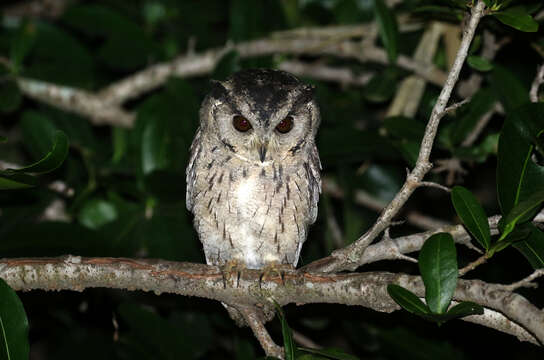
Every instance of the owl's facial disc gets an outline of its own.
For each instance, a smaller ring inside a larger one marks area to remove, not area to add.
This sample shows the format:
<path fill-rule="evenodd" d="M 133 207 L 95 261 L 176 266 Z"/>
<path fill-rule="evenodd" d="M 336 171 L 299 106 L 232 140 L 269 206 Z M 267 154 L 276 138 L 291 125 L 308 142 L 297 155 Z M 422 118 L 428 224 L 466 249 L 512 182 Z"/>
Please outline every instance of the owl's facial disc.
<path fill-rule="evenodd" d="M 319 113 L 313 97 L 312 87 L 304 84 L 291 75 L 280 71 L 259 69 L 240 72 L 223 82 L 214 82 L 211 96 L 212 102 L 209 127 L 214 135 L 234 156 L 259 166 L 267 166 L 272 163 L 284 161 L 288 156 L 293 156 L 306 148 L 307 144 L 312 144 L 319 122 Z"/>

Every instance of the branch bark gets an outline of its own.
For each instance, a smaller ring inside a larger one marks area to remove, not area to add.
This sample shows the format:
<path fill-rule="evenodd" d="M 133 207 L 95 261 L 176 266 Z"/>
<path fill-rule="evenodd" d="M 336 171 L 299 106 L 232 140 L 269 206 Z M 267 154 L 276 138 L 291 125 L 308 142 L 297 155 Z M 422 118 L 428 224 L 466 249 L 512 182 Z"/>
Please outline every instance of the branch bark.
<path fill-rule="evenodd" d="M 0 259 L 0 275 L 14 290 L 63 290 L 82 291 L 87 288 L 100 287 L 133 290 L 153 291 L 157 294 L 168 293 L 212 299 L 231 304 L 237 304 L 238 308 L 262 306 L 273 299 L 281 305 L 289 304 L 332 303 L 363 306 L 381 312 L 392 312 L 399 308 L 387 294 L 387 285 L 393 283 L 403 286 L 423 297 L 425 288 L 419 276 L 379 272 L 340 274 L 309 273 L 298 271 L 287 273 L 283 276 L 260 281 L 261 272 L 257 270 L 245 270 L 236 286 L 225 286 L 220 268 L 203 264 L 181 263 L 152 260 L 139 260 L 119 258 L 86 258 L 74 256 L 66 256 L 58 258 Z M 544 342 L 544 313 L 522 296 L 507 290 L 503 285 L 486 283 L 479 280 L 460 280 L 453 299 L 457 301 L 472 301 L 480 304 L 492 311 L 479 317 L 483 325 L 502 330 L 501 326 L 494 326 L 494 318 L 499 311 L 525 331 L 518 329 L 517 338 L 534 342 Z"/>

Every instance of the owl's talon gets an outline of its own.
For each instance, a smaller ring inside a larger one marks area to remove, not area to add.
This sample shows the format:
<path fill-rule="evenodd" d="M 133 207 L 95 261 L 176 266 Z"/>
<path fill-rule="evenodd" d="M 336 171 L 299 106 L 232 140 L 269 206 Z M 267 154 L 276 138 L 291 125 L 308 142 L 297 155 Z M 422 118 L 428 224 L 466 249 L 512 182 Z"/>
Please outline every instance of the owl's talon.
<path fill-rule="evenodd" d="M 266 281 L 275 277 L 279 277 L 283 286 L 285 286 L 285 276 L 286 272 L 296 270 L 291 264 L 270 263 L 264 267 L 262 272 L 259 278 L 259 285 L 260 289 L 263 281 Z"/>
<path fill-rule="evenodd" d="M 236 288 L 238 288 L 240 283 L 241 272 L 245 269 L 245 266 L 235 259 L 233 259 L 225 263 L 222 267 L 222 273 L 224 288 L 226 288 L 227 284 L 231 283 L 231 279 L 234 279 L 234 274 L 236 274 Z"/>

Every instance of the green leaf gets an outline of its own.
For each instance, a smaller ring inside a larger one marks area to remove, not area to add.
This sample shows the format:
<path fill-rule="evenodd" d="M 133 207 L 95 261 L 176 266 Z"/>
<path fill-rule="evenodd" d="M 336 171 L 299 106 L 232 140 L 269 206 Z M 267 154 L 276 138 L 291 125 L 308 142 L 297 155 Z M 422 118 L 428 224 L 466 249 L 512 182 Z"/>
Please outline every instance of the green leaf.
<path fill-rule="evenodd" d="M 118 214 L 114 204 L 110 202 L 103 199 L 94 198 L 84 204 L 78 215 L 78 221 L 83 225 L 91 229 L 97 229 L 108 223 L 113 221 L 117 219 Z"/>
<path fill-rule="evenodd" d="M 12 173 L 4 171 L 0 171 L 0 190 L 8 190 L 21 189 L 28 188 L 36 186 L 38 182 L 36 178 L 30 175 L 24 174 Z"/>
<path fill-rule="evenodd" d="M 51 150 L 52 140 L 55 136 L 57 129 L 49 117 L 40 112 L 29 110 L 31 111 L 25 111 L 22 115 L 20 124 L 22 132 L 23 143 L 35 160 L 36 159 L 40 159 Z"/>
<path fill-rule="evenodd" d="M 534 269 L 544 268 L 544 233 L 542 231 L 532 224 L 527 224 L 531 231 L 530 235 L 527 239 L 514 243 L 513 246 L 524 255 Z"/>
<path fill-rule="evenodd" d="M 0 279 L 0 358 L 12 360 L 25 360 L 29 358 L 28 323 L 27 317 L 23 306 L 18 296 L 6 283 L 3 279 Z"/>
<path fill-rule="evenodd" d="M 498 147 L 499 133 L 487 135 L 480 143 L 469 147 L 459 147 L 453 150 L 452 152 L 454 156 L 462 160 L 473 161 L 482 163 L 486 161 L 490 155 L 496 155 Z"/>
<path fill-rule="evenodd" d="M 472 55 L 467 57 L 467 62 L 471 68 L 485 72 L 493 69 L 493 64 L 488 60 L 482 57 Z"/>
<path fill-rule="evenodd" d="M 511 232 L 519 221 L 519 223 L 530 220 L 536 213 L 540 206 L 544 201 L 544 188 L 543 190 L 533 193 L 532 196 L 527 199 L 516 204 L 514 207 L 502 221 L 504 225 L 504 229 L 498 241 L 502 240 Z"/>
<path fill-rule="evenodd" d="M 25 22 L 18 28 L 17 32 L 12 41 L 10 51 L 10 59 L 16 70 L 14 71 L 18 72 L 18 70 L 22 65 L 23 61 L 30 52 L 35 43 L 37 31 L 35 23 L 30 22 Z"/>
<path fill-rule="evenodd" d="M 420 142 L 423 137 L 425 129 L 425 125 L 421 122 L 414 119 L 402 116 L 395 116 L 384 119 L 383 125 L 387 132 L 393 136 L 401 139 L 410 140 Z"/>
<path fill-rule="evenodd" d="M 532 104 L 521 108 L 509 114 L 500 134 L 498 151 L 497 172 L 497 189 L 499 202 L 502 214 L 506 215 L 513 209 L 515 205 L 530 198 L 536 193 L 544 189 L 544 167 L 537 164 L 530 158 L 533 152 L 533 145 L 527 142 L 519 132 L 519 127 L 515 123 L 521 122 L 527 107 L 532 108 Z M 544 113 L 540 113 L 539 118 L 544 121 Z"/>
<path fill-rule="evenodd" d="M 93 67 L 93 60 L 89 51 L 72 35 L 61 28 L 49 23 L 40 22 L 35 24 L 37 32 L 35 42 L 22 70 L 22 75 L 29 78 L 51 82 L 56 84 L 80 87 L 86 89 L 90 89 L 93 85 L 96 76 Z"/>
<path fill-rule="evenodd" d="M 456 120 L 451 126 L 451 130 L 449 136 L 452 143 L 456 145 L 461 143 L 471 133 L 482 117 L 485 114 L 490 110 L 497 100 L 493 90 L 489 88 L 479 90 L 471 99 L 469 103 L 458 110 L 459 116 L 456 116 Z"/>
<path fill-rule="evenodd" d="M 285 354 L 285 360 L 296 360 L 296 346 L 293 338 L 292 331 L 288 324 L 280 305 L 276 301 L 274 303 L 278 317 L 280 320 L 282 328 L 283 341 Z"/>
<path fill-rule="evenodd" d="M 395 63 L 397 58 L 397 50 L 398 28 L 395 15 L 393 13 L 387 6 L 383 0 L 375 0 L 375 7 L 376 19 L 380 36 L 388 55 L 389 63 Z"/>
<path fill-rule="evenodd" d="M 110 67 L 118 69 L 134 69 L 147 63 L 153 52 L 153 43 L 144 29 L 126 15 L 104 6 L 93 4 L 84 4 L 69 8 L 63 16 L 63 20 L 71 26 L 79 30 L 92 37 L 101 37 L 106 39 L 98 51 L 99 57 Z"/>
<path fill-rule="evenodd" d="M 22 102 L 22 96 L 19 87 L 14 79 L 4 79 L 0 81 L 0 113 L 9 113 L 13 112 L 18 109 Z"/>
<path fill-rule="evenodd" d="M 531 226 L 532 224 L 528 223 L 524 223 L 514 228 L 514 230 L 507 235 L 506 238 L 499 242 L 495 242 L 491 247 L 488 252 L 491 257 L 495 252 L 499 252 L 503 250 L 511 245 L 521 241 L 529 237 L 532 231 Z M 499 222 L 499 228 L 501 228 L 501 222 Z"/>
<path fill-rule="evenodd" d="M 439 233 L 432 236 L 426 241 L 421 249 L 419 256 L 419 267 L 426 290 L 426 303 L 433 314 L 443 314 L 449 305 L 457 284 L 458 270 L 455 245 L 452 236 L 448 233 Z"/>
<path fill-rule="evenodd" d="M 451 199 L 457 213 L 467 228 L 485 250 L 488 250 L 491 242 L 491 235 L 488 221 L 484 210 L 475 197 L 469 190 L 461 186 L 455 186 L 452 190 L 451 195 Z"/>
<path fill-rule="evenodd" d="M 530 102 L 529 95 L 529 91 L 520 80 L 520 76 L 511 72 L 510 69 L 495 65 L 491 75 L 491 82 L 492 88 L 496 93 L 498 97 L 505 109 L 508 116 L 512 115 L 515 109 Z"/>
<path fill-rule="evenodd" d="M 450 308 L 445 315 L 449 316 L 451 318 L 460 318 L 465 316 L 474 315 L 479 315 L 483 314 L 484 310 L 482 306 L 476 303 L 472 302 L 464 301 Z"/>
<path fill-rule="evenodd" d="M 65 133 L 59 130 L 57 130 L 54 134 L 52 147 L 43 158 L 33 164 L 17 169 L 11 169 L 9 170 L 18 173 L 33 173 L 42 174 L 50 172 L 61 166 L 65 159 L 68 153 L 69 145 L 68 139 Z"/>
<path fill-rule="evenodd" d="M 420 142 L 416 141 L 411 141 L 402 140 L 398 141 L 394 141 L 393 144 L 400 153 L 405 160 L 411 167 L 415 165 L 418 157 L 420 146 Z"/>
<path fill-rule="evenodd" d="M 384 102 L 388 100 L 392 97 L 396 90 L 397 84 L 397 74 L 395 70 L 390 68 L 385 71 L 379 74 L 374 75 L 367 85 L 365 86 L 363 94 L 366 99 L 371 102 L 379 103 Z"/>
<path fill-rule="evenodd" d="M 446 313 L 440 314 L 433 314 L 425 315 L 424 317 L 426 320 L 435 322 L 440 325 L 450 320 L 460 318 L 465 316 L 474 315 L 479 315 L 483 314 L 484 308 L 478 304 L 471 302 L 462 302 L 450 308 Z"/>
<path fill-rule="evenodd" d="M 216 65 L 214 70 L 211 76 L 211 79 L 222 81 L 235 72 L 241 70 L 239 53 L 235 50 L 231 50 L 222 56 L 222 57 Z"/>
<path fill-rule="evenodd" d="M 333 348 L 318 349 L 306 348 L 297 348 L 300 350 L 312 354 L 319 355 L 323 355 L 326 359 L 345 360 L 359 360 L 359 358 L 353 355 L 346 353 L 341 350 Z M 300 359 L 301 357 L 296 358 Z"/>
<path fill-rule="evenodd" d="M 517 109 L 514 114 L 511 115 L 513 118 L 512 124 L 515 128 L 518 135 L 528 144 L 532 144 L 537 145 L 537 149 L 544 155 L 544 140 L 542 135 L 544 134 L 544 105 L 543 101 L 538 103 L 530 103 Z"/>
<path fill-rule="evenodd" d="M 534 32 L 538 31 L 539 25 L 531 16 L 532 15 L 528 14 L 523 6 L 515 6 L 500 12 L 493 13 L 491 14 L 504 24 L 524 32 Z"/>
<path fill-rule="evenodd" d="M 408 311 L 414 314 L 419 315 L 425 315 L 430 314 L 430 310 L 427 305 L 420 300 L 419 297 L 410 291 L 398 285 L 394 284 L 388 284 L 387 289 L 388 293 L 395 302 L 403 308 Z"/>

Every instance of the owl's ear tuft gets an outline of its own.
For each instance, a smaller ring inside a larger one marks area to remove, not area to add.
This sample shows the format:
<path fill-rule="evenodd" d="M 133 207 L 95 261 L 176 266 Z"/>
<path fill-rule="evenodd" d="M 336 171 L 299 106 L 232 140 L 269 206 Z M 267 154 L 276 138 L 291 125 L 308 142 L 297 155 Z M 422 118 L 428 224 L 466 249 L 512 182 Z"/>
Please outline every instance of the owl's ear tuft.
<path fill-rule="evenodd" d="M 315 91 L 315 86 L 311 85 L 304 84 L 299 88 L 300 90 L 299 94 L 296 100 L 295 107 L 301 106 L 306 104 L 312 100 L 313 100 Z"/>
<path fill-rule="evenodd" d="M 222 82 L 216 80 L 212 80 L 210 81 L 211 89 L 210 94 L 213 98 L 218 99 L 226 97 L 228 92 L 226 88 L 224 86 Z"/>

